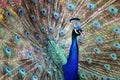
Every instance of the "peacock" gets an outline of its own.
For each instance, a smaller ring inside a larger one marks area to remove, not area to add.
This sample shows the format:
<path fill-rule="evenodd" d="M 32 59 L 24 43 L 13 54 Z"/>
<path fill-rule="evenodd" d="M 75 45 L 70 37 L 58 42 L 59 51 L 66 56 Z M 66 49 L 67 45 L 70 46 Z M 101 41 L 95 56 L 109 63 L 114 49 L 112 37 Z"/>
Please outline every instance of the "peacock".
<path fill-rule="evenodd" d="M 120 40 L 120 0 L 0 0 L 0 80 L 120 80 Z"/>

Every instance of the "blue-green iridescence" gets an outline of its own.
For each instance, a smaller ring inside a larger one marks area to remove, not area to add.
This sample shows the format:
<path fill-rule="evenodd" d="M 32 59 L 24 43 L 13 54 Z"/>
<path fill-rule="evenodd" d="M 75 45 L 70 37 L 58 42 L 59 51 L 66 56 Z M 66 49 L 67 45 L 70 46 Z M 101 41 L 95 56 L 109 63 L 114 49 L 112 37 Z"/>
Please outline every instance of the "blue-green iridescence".
<path fill-rule="evenodd" d="M 115 53 L 111 53 L 110 56 L 113 60 L 117 60 L 117 55 Z"/>
<path fill-rule="evenodd" d="M 12 51 L 10 47 L 4 47 L 3 49 L 5 54 L 8 56 L 12 56 Z"/>
<path fill-rule="evenodd" d="M 101 50 L 99 48 L 95 48 L 93 49 L 96 54 L 101 54 Z"/>
<path fill-rule="evenodd" d="M 113 31 L 117 34 L 120 35 L 120 28 L 119 27 L 115 27 L 114 29 L 113 27 Z"/>
<path fill-rule="evenodd" d="M 111 70 L 111 66 L 108 64 L 104 64 L 104 66 L 107 70 Z"/>
<path fill-rule="evenodd" d="M 96 29 L 100 29 L 101 28 L 101 24 L 98 20 L 94 20 L 92 24 Z"/>
<path fill-rule="evenodd" d="M 90 3 L 90 2 L 87 4 L 87 8 L 91 10 L 95 10 L 96 6 L 94 3 Z"/>
<path fill-rule="evenodd" d="M 117 49 L 120 49 L 120 44 L 118 42 L 114 42 L 113 46 Z"/>
<path fill-rule="evenodd" d="M 102 37 L 99 36 L 97 37 L 96 38 L 97 43 L 102 44 L 104 43 L 104 41 Z"/>
<path fill-rule="evenodd" d="M 22 74 L 23 78 L 26 74 L 26 73 L 24 68 L 19 68 L 19 72 L 21 76 Z"/>
<path fill-rule="evenodd" d="M 21 40 L 21 37 L 19 35 L 15 34 L 13 37 L 16 42 L 17 40 L 17 42 Z"/>
<path fill-rule="evenodd" d="M 10 76 L 12 75 L 12 71 L 10 67 L 9 66 L 5 66 L 4 69 L 7 74 L 8 72 L 9 77 Z"/>
<path fill-rule="evenodd" d="M 41 10 L 42 14 L 42 15 L 46 16 L 47 14 L 47 10 L 48 9 L 44 8 Z"/>
<path fill-rule="evenodd" d="M 67 4 L 67 9 L 70 11 L 74 11 L 76 7 L 76 4 L 72 2 Z"/>
<path fill-rule="evenodd" d="M 53 16 L 55 20 L 58 20 L 60 17 L 60 13 L 57 11 L 53 11 Z"/>
<path fill-rule="evenodd" d="M 32 78 L 32 80 L 38 80 L 38 76 L 37 75 L 33 75 Z"/>
<path fill-rule="evenodd" d="M 115 15 L 118 14 L 118 9 L 113 5 L 109 6 L 109 9 L 108 9 L 110 13 Z"/>

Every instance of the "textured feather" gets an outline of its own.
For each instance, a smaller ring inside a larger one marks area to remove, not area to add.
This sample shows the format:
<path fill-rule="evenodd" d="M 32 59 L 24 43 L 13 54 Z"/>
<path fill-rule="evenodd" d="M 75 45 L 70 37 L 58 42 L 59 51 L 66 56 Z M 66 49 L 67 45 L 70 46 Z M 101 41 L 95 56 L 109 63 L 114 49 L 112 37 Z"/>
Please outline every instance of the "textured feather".
<path fill-rule="evenodd" d="M 68 62 L 68 57 L 70 57 L 69 52 L 72 41 L 71 39 L 72 35 L 72 31 L 75 27 L 80 26 L 83 31 L 82 35 L 77 37 L 77 41 L 79 48 L 79 55 L 78 68 L 79 73 L 78 73 L 80 80 L 120 80 L 120 61 L 119 57 L 120 43 L 120 1 L 118 0 L 0 0 L 0 80 L 64 80 L 62 66 Z M 81 21 L 68 21 L 72 18 L 79 18 Z"/>

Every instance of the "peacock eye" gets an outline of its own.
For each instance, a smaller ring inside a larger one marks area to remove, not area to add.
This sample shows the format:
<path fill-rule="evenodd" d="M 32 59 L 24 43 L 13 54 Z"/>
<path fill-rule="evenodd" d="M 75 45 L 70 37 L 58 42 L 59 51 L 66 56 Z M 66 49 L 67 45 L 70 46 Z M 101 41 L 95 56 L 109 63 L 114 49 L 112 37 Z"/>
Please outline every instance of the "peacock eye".
<path fill-rule="evenodd" d="M 61 45 L 63 49 L 64 48 L 65 48 L 69 47 L 67 46 L 67 42 L 65 41 L 63 41 Z"/>
<path fill-rule="evenodd" d="M 115 15 L 118 14 L 118 9 L 113 5 L 109 6 L 109 9 L 108 9 L 110 13 Z"/>
<path fill-rule="evenodd" d="M 48 61 L 48 56 L 44 55 L 43 58 L 45 61 Z"/>
<path fill-rule="evenodd" d="M 38 76 L 37 75 L 33 75 L 32 78 L 32 80 L 38 80 Z"/>
<path fill-rule="evenodd" d="M 34 36 L 36 40 L 40 40 L 40 35 L 38 33 L 34 33 Z"/>
<path fill-rule="evenodd" d="M 63 29 L 62 29 L 59 34 L 61 35 L 59 36 L 64 36 L 66 33 L 67 32 Z"/>
<path fill-rule="evenodd" d="M 91 10 L 95 10 L 96 6 L 94 3 L 90 3 L 90 2 L 87 4 L 87 8 Z"/>
<path fill-rule="evenodd" d="M 85 78 L 85 74 L 83 72 L 81 75 L 82 78 Z"/>
<path fill-rule="evenodd" d="M 11 56 L 12 54 L 11 48 L 7 47 L 4 48 L 5 53 L 7 56 Z"/>
<path fill-rule="evenodd" d="M 36 53 L 40 53 L 40 49 L 38 47 L 34 46 L 34 50 Z"/>
<path fill-rule="evenodd" d="M 37 65 L 40 70 L 42 67 L 42 63 L 41 62 L 37 62 Z"/>
<path fill-rule="evenodd" d="M 41 28 L 41 32 L 44 33 L 45 33 L 45 27 L 43 25 Z"/>
<path fill-rule="evenodd" d="M 19 8 L 18 11 L 21 16 L 24 16 L 25 12 L 24 11 L 22 8 Z"/>
<path fill-rule="evenodd" d="M 111 70 L 111 66 L 108 64 L 104 64 L 104 66 L 106 69 L 107 70 Z"/>
<path fill-rule="evenodd" d="M 92 58 L 86 58 L 86 60 L 90 65 L 92 62 Z"/>
<path fill-rule="evenodd" d="M 30 32 L 25 30 L 24 33 L 27 37 L 30 37 L 31 33 L 30 35 Z"/>
<path fill-rule="evenodd" d="M 100 80 L 104 80 L 103 76 L 102 78 L 101 76 Z"/>
<path fill-rule="evenodd" d="M 52 34 L 54 32 L 54 28 L 50 26 L 49 29 L 49 30 Z"/>
<path fill-rule="evenodd" d="M 10 48 L 6 48 L 6 52 L 9 53 L 11 52 L 11 49 Z"/>
<path fill-rule="evenodd" d="M 27 51 L 26 53 L 28 57 L 28 58 L 33 59 L 33 56 L 31 52 Z"/>
<path fill-rule="evenodd" d="M 120 49 L 120 44 L 118 42 L 114 42 L 113 46 L 118 49 Z"/>
<path fill-rule="evenodd" d="M 31 14 L 33 15 L 30 16 L 32 21 L 35 22 L 38 20 L 36 19 L 35 15 Z"/>
<path fill-rule="evenodd" d="M 36 3 L 38 1 L 36 0 L 30 0 L 34 3 Z"/>
<path fill-rule="evenodd" d="M 113 60 L 117 60 L 117 55 L 115 53 L 111 53 L 110 56 Z"/>
<path fill-rule="evenodd" d="M 20 68 L 19 71 L 19 73 L 23 76 L 27 75 L 26 74 L 25 69 L 24 68 Z"/>
<path fill-rule="evenodd" d="M 106 80 L 110 80 L 110 78 L 106 78 Z"/>
<path fill-rule="evenodd" d="M 20 35 L 19 37 L 16 33 L 14 36 L 14 40 L 16 41 L 20 41 L 21 40 Z"/>
<path fill-rule="evenodd" d="M 53 1 L 51 0 L 47 0 L 49 3 Z"/>
<path fill-rule="evenodd" d="M 101 54 L 101 50 L 99 48 L 95 48 L 93 49 L 96 54 Z"/>
<path fill-rule="evenodd" d="M 5 12 L 5 13 L 8 18 L 11 18 L 12 16 L 12 14 L 8 11 Z"/>
<path fill-rule="evenodd" d="M 91 75 L 95 78 L 98 78 L 97 74 L 95 74 Z"/>
<path fill-rule="evenodd" d="M 8 73 L 9 77 L 10 76 L 12 75 L 12 71 L 10 67 L 9 66 L 5 66 L 4 68 L 6 73 Z"/>
<path fill-rule="evenodd" d="M 53 16 L 55 20 L 58 20 L 60 16 L 59 12 L 57 11 L 53 11 Z"/>
<path fill-rule="evenodd" d="M 51 69 L 47 68 L 49 69 L 46 69 L 46 72 L 49 74 L 51 74 Z"/>
<path fill-rule="evenodd" d="M 76 7 L 75 3 L 71 2 L 73 3 L 68 3 L 67 5 L 67 9 L 70 11 L 74 11 Z"/>
<path fill-rule="evenodd" d="M 48 9 L 44 8 L 40 11 L 42 11 L 42 15 L 46 16 L 47 14 L 47 10 Z"/>
<path fill-rule="evenodd" d="M 99 36 L 97 37 L 96 38 L 97 43 L 102 44 L 104 43 L 104 41 L 102 37 Z"/>
<path fill-rule="evenodd" d="M 117 34 L 119 35 L 120 33 L 120 28 L 119 27 L 115 27 L 114 29 L 113 27 L 113 31 Z"/>
<path fill-rule="evenodd" d="M 101 24 L 98 20 L 94 20 L 92 24 L 94 27 L 98 29 L 101 28 Z"/>

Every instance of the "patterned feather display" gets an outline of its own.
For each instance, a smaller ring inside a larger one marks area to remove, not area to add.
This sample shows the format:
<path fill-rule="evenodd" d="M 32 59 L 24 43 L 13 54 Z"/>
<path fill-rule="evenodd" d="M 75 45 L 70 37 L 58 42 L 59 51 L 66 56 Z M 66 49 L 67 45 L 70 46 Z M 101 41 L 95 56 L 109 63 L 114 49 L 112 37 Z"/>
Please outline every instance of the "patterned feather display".
<path fill-rule="evenodd" d="M 70 57 L 69 52 L 72 48 L 73 55 L 76 51 L 75 47 L 71 47 L 72 41 L 72 31 L 78 27 L 82 29 L 81 35 L 77 36 L 77 40 L 78 48 L 79 52 L 77 56 L 79 60 L 78 61 L 78 72 L 79 80 L 120 80 L 120 22 L 120 0 L 0 0 L 0 80 L 64 80 L 64 75 L 63 65 L 67 63 L 71 59 L 67 58 Z M 73 68 L 69 68 L 68 72 L 71 72 L 71 75 L 75 65 L 72 65 L 74 62 L 73 58 L 70 64 Z M 73 22 L 69 20 L 73 18 L 77 18 L 81 19 Z"/>

